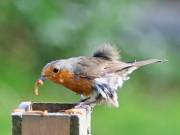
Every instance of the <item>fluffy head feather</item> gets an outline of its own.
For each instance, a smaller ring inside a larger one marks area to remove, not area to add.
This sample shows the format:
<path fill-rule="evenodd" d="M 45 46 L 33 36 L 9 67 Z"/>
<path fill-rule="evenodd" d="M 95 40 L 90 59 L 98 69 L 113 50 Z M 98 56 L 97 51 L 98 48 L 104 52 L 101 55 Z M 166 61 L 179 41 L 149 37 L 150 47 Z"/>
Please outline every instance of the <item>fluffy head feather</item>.
<path fill-rule="evenodd" d="M 119 52 L 118 51 L 115 47 L 110 44 L 105 44 L 102 48 L 98 49 L 93 55 L 93 57 L 98 57 L 108 60 L 118 60 L 120 56 L 119 57 Z"/>

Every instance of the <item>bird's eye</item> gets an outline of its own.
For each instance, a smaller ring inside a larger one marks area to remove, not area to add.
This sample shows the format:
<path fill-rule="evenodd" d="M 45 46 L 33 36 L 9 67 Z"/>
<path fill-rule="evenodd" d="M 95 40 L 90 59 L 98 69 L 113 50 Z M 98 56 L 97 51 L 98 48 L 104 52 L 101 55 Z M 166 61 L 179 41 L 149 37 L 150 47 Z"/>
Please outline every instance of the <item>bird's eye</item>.
<path fill-rule="evenodd" d="M 59 70 L 60 69 L 54 68 L 53 71 L 55 73 L 57 73 Z"/>

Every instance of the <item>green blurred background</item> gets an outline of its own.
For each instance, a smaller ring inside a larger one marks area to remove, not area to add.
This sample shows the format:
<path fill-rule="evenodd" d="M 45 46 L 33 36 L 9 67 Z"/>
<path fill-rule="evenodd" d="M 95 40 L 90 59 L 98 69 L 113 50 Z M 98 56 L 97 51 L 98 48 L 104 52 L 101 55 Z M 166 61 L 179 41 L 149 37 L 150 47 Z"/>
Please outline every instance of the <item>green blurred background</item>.
<path fill-rule="evenodd" d="M 120 108 L 114 108 L 103 105 L 96 107 L 92 115 L 92 135 L 109 135 L 113 134 L 126 135 L 180 135 L 180 129 L 180 55 L 180 2 L 177 0 L 110 0 L 52 0 L 1 0 L 0 3 L 0 135 L 11 135 L 11 113 L 18 105 L 22 101 L 47 102 L 75 102 L 79 100 L 79 96 L 63 87 L 48 81 L 41 88 L 39 96 L 35 96 L 33 92 L 33 87 L 35 80 L 39 77 L 42 67 L 48 62 L 52 60 L 65 58 L 82 55 L 90 55 L 97 47 L 105 42 L 109 42 L 116 45 L 121 50 L 122 60 L 129 61 L 140 60 L 150 58 L 168 59 L 169 63 L 151 65 L 143 68 L 133 73 L 130 80 L 125 83 L 119 94 Z"/>

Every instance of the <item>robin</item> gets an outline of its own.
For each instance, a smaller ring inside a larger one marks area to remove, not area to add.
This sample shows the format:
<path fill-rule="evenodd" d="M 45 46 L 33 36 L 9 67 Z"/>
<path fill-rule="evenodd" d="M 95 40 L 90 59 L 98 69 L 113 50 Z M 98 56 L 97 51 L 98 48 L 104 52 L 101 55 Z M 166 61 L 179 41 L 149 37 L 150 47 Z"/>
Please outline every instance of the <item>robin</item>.
<path fill-rule="evenodd" d="M 80 95 L 81 95 L 82 99 L 76 106 L 90 105 L 94 105 L 98 103 L 106 103 L 117 107 L 119 106 L 117 94 L 119 88 L 121 88 L 124 82 L 129 79 L 129 75 L 135 70 L 141 67 L 149 64 L 158 63 L 164 61 L 157 59 L 150 59 L 141 61 L 127 62 L 120 61 L 119 54 L 118 50 L 111 45 L 108 44 L 97 50 L 93 55 L 89 57 L 85 56 L 73 57 L 74 58 L 63 59 L 52 61 L 47 64 L 43 67 L 42 72 L 40 77 L 36 83 L 36 95 L 39 86 L 42 85 L 45 80 L 50 80 L 58 84 L 60 84 Z"/>

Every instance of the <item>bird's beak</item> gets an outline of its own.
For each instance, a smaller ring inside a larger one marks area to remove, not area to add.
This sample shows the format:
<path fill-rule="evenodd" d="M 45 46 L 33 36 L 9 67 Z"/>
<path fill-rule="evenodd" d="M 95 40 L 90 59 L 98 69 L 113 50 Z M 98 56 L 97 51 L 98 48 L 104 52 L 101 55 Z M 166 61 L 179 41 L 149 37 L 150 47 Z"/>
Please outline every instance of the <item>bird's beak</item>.
<path fill-rule="evenodd" d="M 47 77 L 43 75 L 39 77 L 41 78 L 38 79 L 38 81 L 40 81 L 44 82 L 47 78 Z"/>
<path fill-rule="evenodd" d="M 38 95 L 38 90 L 39 86 L 43 85 L 45 80 L 48 78 L 46 76 L 42 76 L 35 82 L 35 86 L 34 89 L 35 95 Z"/>

